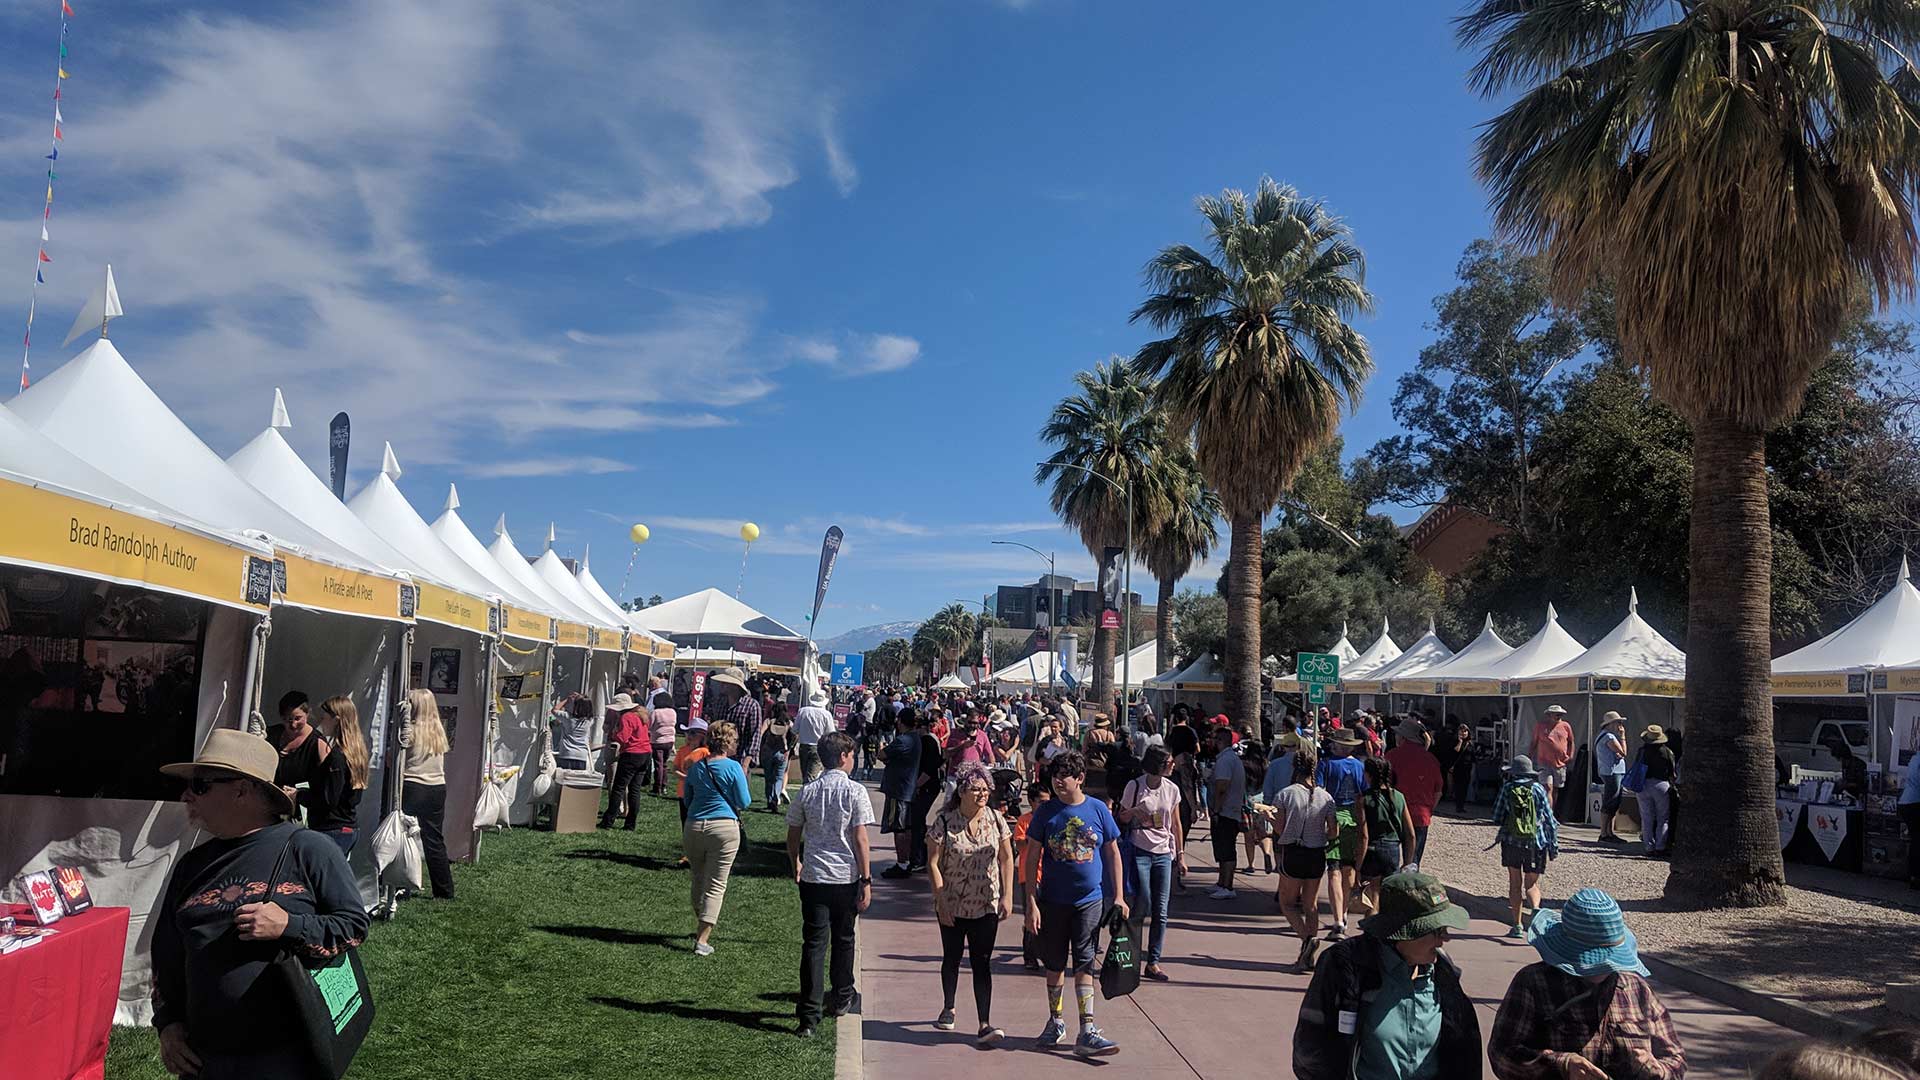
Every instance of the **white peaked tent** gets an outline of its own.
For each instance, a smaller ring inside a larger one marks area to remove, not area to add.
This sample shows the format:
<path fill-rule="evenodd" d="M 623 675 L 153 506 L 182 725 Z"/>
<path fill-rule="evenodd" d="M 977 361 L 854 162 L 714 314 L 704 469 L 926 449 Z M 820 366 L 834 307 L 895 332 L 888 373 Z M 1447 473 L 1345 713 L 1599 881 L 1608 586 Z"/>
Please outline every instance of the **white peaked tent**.
<path fill-rule="evenodd" d="M 459 498 L 451 484 L 443 513 L 430 527 L 432 533 L 476 573 L 490 581 L 503 600 L 501 612 L 502 637 L 495 649 L 486 684 L 489 696 L 496 706 L 490 717 L 482 716 L 488 749 L 487 781 L 499 784 L 510 808 L 510 821 L 521 825 L 532 819 L 531 779 L 537 770 L 543 726 L 554 699 L 554 681 L 551 675 L 558 612 L 526 593 L 479 542 L 458 515 Z"/>
<path fill-rule="evenodd" d="M 1158 715 L 1167 716 L 1177 702 L 1198 706 L 1203 715 L 1211 715 L 1224 710 L 1224 669 L 1211 654 L 1202 653 L 1180 670 L 1154 677 L 1146 686 L 1150 704 Z"/>
<path fill-rule="evenodd" d="M 1772 661 L 1772 693 L 1776 701 L 1776 738 L 1781 735 L 1781 725 L 1800 720 L 1811 726 L 1811 712 L 1825 717 L 1855 704 L 1861 714 L 1872 718 L 1868 760 L 1899 765 L 1898 751 L 1914 749 L 1914 679 L 1909 669 L 1920 650 L 1920 592 L 1911 584 L 1909 563 L 1903 554 L 1896 579 L 1882 597 L 1841 628 L 1811 644 Z M 1780 699 L 1818 699 L 1814 702 L 1780 701 Z"/>
<path fill-rule="evenodd" d="M 1369 677 L 1374 672 L 1398 658 L 1404 651 L 1391 637 L 1390 624 L 1383 617 L 1383 626 L 1380 636 L 1366 649 L 1362 651 L 1349 663 L 1342 661 L 1342 678 L 1354 678 Z"/>
<path fill-rule="evenodd" d="M 1188 691 L 1206 693 L 1219 693 L 1224 691 L 1224 669 L 1218 660 L 1209 653 L 1202 653 L 1173 677 L 1173 688 L 1177 691 Z"/>
<path fill-rule="evenodd" d="M 1340 639 L 1327 651 L 1339 658 L 1344 668 L 1360 657 L 1360 651 L 1349 641 L 1348 625 L 1343 621 Z"/>
<path fill-rule="evenodd" d="M 577 584 L 596 604 L 598 609 L 606 612 L 620 624 L 630 629 L 628 653 L 650 666 L 653 659 L 671 660 L 673 653 L 673 645 L 651 634 L 617 603 L 592 574 L 589 566 L 590 548 L 584 548 L 575 577 Z"/>
<path fill-rule="evenodd" d="M 1065 668 L 1060 662 L 1057 654 L 1047 651 L 1039 651 L 1022 658 L 993 673 L 992 681 L 996 686 L 1029 688 L 1051 684 L 1058 690 L 1066 687 Z"/>
<path fill-rule="evenodd" d="M 1386 683 L 1394 679 L 1415 676 L 1451 658 L 1454 653 L 1439 637 L 1431 620 L 1428 631 L 1412 645 L 1393 659 L 1355 679 L 1349 679 L 1342 682 L 1345 692 L 1378 693 L 1384 691 Z"/>
<path fill-rule="evenodd" d="M 1353 666 L 1362 654 L 1352 644 L 1348 635 L 1348 625 L 1343 621 L 1340 638 L 1326 652 L 1337 657 L 1340 664 L 1340 675 L 1344 677 L 1352 673 Z M 1284 695 L 1301 694 L 1308 690 L 1296 677 L 1284 675 L 1272 680 L 1271 688 L 1275 693 Z"/>
<path fill-rule="evenodd" d="M 1448 686 L 1440 685 L 1456 679 L 1471 680 L 1485 680 L 1515 649 L 1496 633 L 1489 613 L 1485 619 L 1481 633 L 1464 648 L 1446 660 L 1420 670 L 1406 679 L 1395 677 L 1392 691 L 1395 695 L 1430 696 L 1448 696 Z M 1491 691 L 1498 694 L 1497 684 Z"/>
<path fill-rule="evenodd" d="M 934 689 L 939 690 L 972 690 L 972 684 L 964 681 L 955 673 L 949 673 L 935 684 Z"/>
<path fill-rule="evenodd" d="M 1126 657 L 1116 656 L 1113 667 L 1112 682 L 1117 689 L 1125 682 L 1124 672 L 1129 668 L 1126 662 L 1130 657 L 1130 668 L 1135 677 L 1130 688 L 1135 689 L 1143 687 L 1151 676 L 1156 659 L 1156 641 L 1151 639 L 1135 646 Z M 1076 672 L 1076 677 L 1084 682 L 1090 682 L 1092 678 L 1092 666 L 1090 660 Z"/>
<path fill-rule="evenodd" d="M 1549 602 L 1546 613 L 1546 621 L 1540 631 L 1493 666 L 1490 677 L 1509 682 L 1526 678 L 1554 669 L 1575 659 L 1586 651 L 1585 647 L 1559 624 L 1556 608 Z"/>
<path fill-rule="evenodd" d="M 589 620 L 589 651 L 586 661 L 586 691 L 593 700 L 598 714 L 603 714 L 615 694 L 624 666 L 625 658 L 622 637 L 626 621 L 600 610 L 597 602 L 586 593 L 552 548 L 554 529 L 550 525 L 547 549 L 530 565 L 533 571 L 552 592 Z"/>
<path fill-rule="evenodd" d="M 199 523 L 107 476 L 0 406 L 0 564 L 49 573 L 43 587 L 50 591 L 75 575 L 95 597 L 106 598 L 110 583 L 208 602 L 199 663 L 199 687 L 185 744 L 197 748 L 214 727 L 240 727 L 249 678 L 250 643 L 266 607 L 245 602 L 246 560 L 271 561 L 274 552 L 267 543 Z M 116 1015 L 119 1024 L 144 1024 L 151 1019 L 151 926 L 168 876 L 177 858 L 200 840 L 202 834 L 188 825 L 183 804 L 173 799 L 73 798 L 37 793 L 30 759 L 12 761 L 8 787 L 17 793 L 0 795 L 0 877 L 6 900 L 23 900 L 11 884 L 23 873 L 65 864 L 83 869 L 97 904 L 131 909 Z M 73 547 L 69 520 L 109 527 L 120 535 L 149 530 L 150 538 L 193 552 L 197 565 L 191 572 L 147 560 L 115 557 L 98 547 Z M 38 723 L 31 706 L 12 718 L 24 726 Z"/>
<path fill-rule="evenodd" d="M 437 536 L 399 491 L 400 466 L 389 444 L 384 448 L 382 470 L 346 504 L 365 525 L 432 578 L 450 587 L 443 591 L 423 580 L 414 654 L 422 658 L 423 683 L 432 683 L 452 744 L 446 763 L 448 795 L 444 832 L 450 858 L 465 861 L 477 855 L 472 824 L 488 756 L 489 670 L 499 634 L 498 588 L 472 568 Z M 457 673 L 448 670 L 443 651 L 451 649 L 457 658 Z"/>
<path fill-rule="evenodd" d="M 560 612 L 551 664 L 551 683 L 556 696 L 577 692 L 589 692 L 592 687 L 589 644 L 595 620 L 559 594 L 547 583 L 515 545 L 502 514 L 494 526 L 495 538 L 487 551 L 503 572 L 525 592 L 541 599 L 545 607 Z"/>
<path fill-rule="evenodd" d="M 667 637 L 683 644 L 695 644 L 690 639 L 747 637 L 800 640 L 805 638 L 783 624 L 718 589 L 708 588 L 643 609 L 633 615 L 633 620 L 654 634 Z"/>

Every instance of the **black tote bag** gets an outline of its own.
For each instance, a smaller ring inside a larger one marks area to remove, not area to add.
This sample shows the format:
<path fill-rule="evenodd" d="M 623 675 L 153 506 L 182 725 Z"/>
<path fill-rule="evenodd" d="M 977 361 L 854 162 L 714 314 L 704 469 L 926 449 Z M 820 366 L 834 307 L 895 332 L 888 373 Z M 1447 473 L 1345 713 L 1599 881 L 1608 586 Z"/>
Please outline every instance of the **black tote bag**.
<path fill-rule="evenodd" d="M 374 1015 L 373 997 L 357 948 L 349 946 L 323 965 L 311 969 L 288 948 L 280 948 L 269 965 L 273 975 L 288 992 L 304 1035 L 313 1075 L 318 1080 L 341 1080 L 369 1031 Z M 273 896 L 292 844 L 291 835 L 271 874 L 267 896 Z"/>

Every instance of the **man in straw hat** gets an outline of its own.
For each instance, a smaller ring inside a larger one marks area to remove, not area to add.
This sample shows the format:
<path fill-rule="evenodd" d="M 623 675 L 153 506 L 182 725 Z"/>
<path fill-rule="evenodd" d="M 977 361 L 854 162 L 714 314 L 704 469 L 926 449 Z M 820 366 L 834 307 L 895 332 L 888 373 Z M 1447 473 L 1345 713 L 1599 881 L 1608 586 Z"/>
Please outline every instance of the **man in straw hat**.
<path fill-rule="evenodd" d="M 1334 730 L 1328 738 L 1329 755 L 1318 764 L 1316 781 L 1333 798 L 1338 835 L 1327 847 L 1329 894 L 1333 917 L 1327 936 L 1332 942 L 1344 938 L 1348 932 L 1347 917 L 1348 902 L 1356 886 L 1357 870 L 1363 844 L 1357 807 L 1360 796 L 1367 786 L 1363 762 L 1354 754 L 1366 744 L 1362 736 L 1351 730 Z"/>
<path fill-rule="evenodd" d="M 1524 917 L 1528 910 L 1538 911 L 1540 904 L 1539 877 L 1558 854 L 1557 824 L 1548 795 L 1538 780 L 1534 764 L 1524 755 L 1515 756 L 1506 770 L 1506 778 L 1494 801 L 1493 818 L 1496 825 L 1496 844 L 1500 847 L 1502 863 L 1509 873 L 1509 902 L 1512 924 L 1509 936 L 1517 938 L 1525 936 Z"/>
<path fill-rule="evenodd" d="M 1538 780 L 1548 794 L 1550 806 L 1567 781 L 1567 767 L 1573 756 L 1574 740 L 1572 729 L 1563 706 L 1556 703 L 1548 706 L 1542 719 L 1535 725 L 1532 749 Z"/>
<path fill-rule="evenodd" d="M 1627 766 L 1624 717 L 1618 711 L 1607 711 L 1601 719 L 1601 731 L 1595 741 L 1595 763 L 1602 785 L 1600 840 L 1604 842 L 1617 842 L 1621 839 L 1614 831 L 1614 821 L 1622 800 L 1622 785 Z"/>
<path fill-rule="evenodd" d="M 1404 797 L 1414 830 L 1409 865 L 1416 868 L 1422 863 L 1433 814 L 1444 789 L 1444 776 L 1440 762 L 1430 749 L 1431 738 L 1425 725 L 1410 716 L 1395 729 L 1397 743 L 1385 756 L 1392 769 L 1395 787 Z"/>
<path fill-rule="evenodd" d="M 213 730 L 195 760 L 163 766 L 161 773 L 185 782 L 182 798 L 190 821 L 214 837 L 180 858 L 174 868 L 153 924 L 154 1016 L 164 1066 L 175 1075 L 274 1077 L 307 1075 L 311 1065 L 298 1049 L 306 1039 L 295 1004 L 268 966 L 288 946 L 304 958 L 325 959 L 363 940 L 370 924 L 355 879 L 337 843 L 290 820 L 294 804 L 274 782 L 279 755 L 265 739 L 239 730 Z"/>
<path fill-rule="evenodd" d="M 1489 1038 L 1488 1054 L 1494 1075 L 1505 1080 L 1526 1080 L 1547 1076 L 1589 1080 L 1628 1076 L 1657 1080 L 1678 1080 L 1686 1074 L 1685 1057 L 1670 1015 L 1648 982 L 1648 971 L 1637 955 L 1637 943 L 1613 897 L 1598 888 L 1585 888 L 1572 895 L 1560 913 L 1541 911 L 1535 916 L 1526 936 L 1542 958 L 1516 975 L 1499 1009 Z"/>
<path fill-rule="evenodd" d="M 1451 933 L 1469 927 L 1469 913 L 1451 902 L 1439 878 L 1413 871 L 1389 875 L 1382 883 L 1380 912 L 1360 922 L 1362 933 L 1330 947 L 1320 960 L 1304 997 L 1294 1035 L 1292 1072 L 1300 1080 L 1344 1080 L 1348 1077 L 1479 1077 L 1482 1073 L 1480 1028 L 1472 1001 L 1461 985 L 1460 970 L 1443 951 Z"/>

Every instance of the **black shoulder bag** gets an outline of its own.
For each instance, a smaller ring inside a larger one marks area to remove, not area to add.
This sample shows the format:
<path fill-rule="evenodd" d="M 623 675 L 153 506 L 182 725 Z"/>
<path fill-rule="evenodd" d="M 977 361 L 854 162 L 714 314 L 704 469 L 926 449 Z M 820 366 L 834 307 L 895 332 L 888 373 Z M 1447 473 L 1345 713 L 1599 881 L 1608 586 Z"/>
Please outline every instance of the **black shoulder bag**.
<path fill-rule="evenodd" d="M 278 949 L 269 966 L 295 1006 L 314 1076 L 323 1080 L 341 1080 L 371 1027 L 374 1014 L 373 996 L 356 947 L 348 946 L 320 967 L 309 968 L 298 956 L 289 942 Z M 278 857 L 267 890 L 267 901 L 273 901 L 297 828 Z"/>

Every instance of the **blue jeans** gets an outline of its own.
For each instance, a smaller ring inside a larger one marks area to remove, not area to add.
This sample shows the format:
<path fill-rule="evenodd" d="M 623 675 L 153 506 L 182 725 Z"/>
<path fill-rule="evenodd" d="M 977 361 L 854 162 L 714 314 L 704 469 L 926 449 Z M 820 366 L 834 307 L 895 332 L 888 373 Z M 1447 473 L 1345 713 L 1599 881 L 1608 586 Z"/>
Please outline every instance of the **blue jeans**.
<path fill-rule="evenodd" d="M 1160 959 L 1168 918 L 1173 860 L 1172 853 L 1153 854 L 1135 851 L 1132 862 L 1134 907 L 1145 915 L 1145 922 L 1151 923 L 1145 961 L 1149 964 L 1157 964 Z"/>
<path fill-rule="evenodd" d="M 761 756 L 768 808 L 774 808 L 780 800 L 786 798 L 786 783 L 787 755 L 783 752 L 775 752 L 763 748 Z"/>

